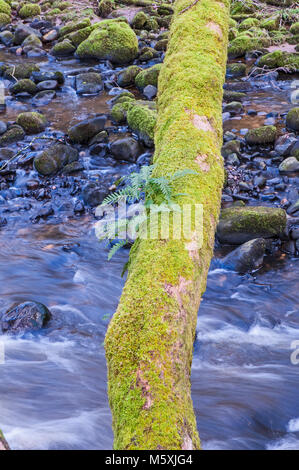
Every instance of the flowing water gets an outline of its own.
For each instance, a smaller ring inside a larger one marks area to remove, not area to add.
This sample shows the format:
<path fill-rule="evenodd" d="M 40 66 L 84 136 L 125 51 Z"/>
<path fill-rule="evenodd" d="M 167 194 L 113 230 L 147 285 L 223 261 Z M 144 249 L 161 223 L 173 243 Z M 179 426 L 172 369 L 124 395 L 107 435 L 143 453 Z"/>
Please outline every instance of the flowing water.
<path fill-rule="evenodd" d="M 14 304 L 28 300 L 36 300 L 48 306 L 54 317 L 43 333 L 27 334 L 23 337 L 1 336 L 5 351 L 5 361 L 0 367 L 1 426 L 12 449 L 112 449 L 111 417 L 106 393 L 106 371 L 103 342 L 108 322 L 117 305 L 124 282 L 120 275 L 128 253 L 124 249 L 111 261 L 107 262 L 107 249 L 97 241 L 94 232 L 92 215 L 31 225 L 21 211 L 10 216 L 7 226 L 2 228 L 0 234 L 0 311 L 4 312 Z M 299 319 L 297 303 L 299 260 L 282 254 L 267 258 L 263 268 L 254 274 L 242 276 L 222 268 L 219 260 L 225 252 L 217 248 L 209 273 L 207 289 L 200 308 L 192 371 L 192 392 L 203 449 L 272 449 L 299 448 L 299 409 L 298 394 L 299 366 L 292 365 L 290 358 L 292 341 L 299 340 Z M 54 129 L 65 131 L 69 124 L 83 119 L 93 112 L 106 112 L 108 108 L 106 101 L 111 98 L 106 92 L 97 97 L 76 97 L 69 78 L 58 98 L 42 110 L 50 117 Z M 248 98 L 250 107 L 257 107 L 262 114 L 255 118 L 258 126 L 264 118 L 264 111 L 275 110 L 282 112 L 289 108 L 288 92 L 267 89 L 266 91 L 252 90 Z M 22 110 L 30 106 L 25 103 L 8 103 L 6 119 L 13 119 Z M 225 123 L 226 129 L 252 127 L 252 117 L 251 122 L 232 119 Z M 78 62 L 55 63 L 55 68 L 65 72 L 79 68 Z M 22 185 L 22 172 L 17 181 Z"/>

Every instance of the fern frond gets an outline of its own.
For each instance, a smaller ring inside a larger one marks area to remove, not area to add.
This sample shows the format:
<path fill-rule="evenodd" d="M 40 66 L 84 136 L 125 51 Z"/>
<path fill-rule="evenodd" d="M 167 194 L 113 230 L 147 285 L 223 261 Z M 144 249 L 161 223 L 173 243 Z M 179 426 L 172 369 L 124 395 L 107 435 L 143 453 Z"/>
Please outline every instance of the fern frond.
<path fill-rule="evenodd" d="M 113 245 L 113 246 L 110 250 L 108 254 L 108 260 L 112 260 L 111 259 L 121 248 L 127 244 L 127 240 L 122 240 Z"/>

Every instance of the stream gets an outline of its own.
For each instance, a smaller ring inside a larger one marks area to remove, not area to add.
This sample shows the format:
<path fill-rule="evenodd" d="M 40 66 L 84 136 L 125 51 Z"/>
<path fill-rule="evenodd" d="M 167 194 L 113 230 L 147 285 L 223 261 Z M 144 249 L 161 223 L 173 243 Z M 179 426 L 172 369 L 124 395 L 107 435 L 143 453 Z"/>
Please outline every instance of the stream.
<path fill-rule="evenodd" d="M 79 198 L 78 192 L 72 190 L 77 183 L 76 176 L 69 176 L 66 183 L 56 187 L 57 181 L 51 181 L 54 214 L 47 218 L 33 219 L 48 198 L 34 197 L 25 190 L 28 179 L 40 181 L 40 187 L 47 191 L 35 170 L 16 168 L 17 176 L 12 187 L 7 201 L 0 201 L 7 223 L 0 230 L 0 311 L 5 312 L 15 304 L 29 300 L 41 302 L 49 308 L 53 317 L 48 326 L 40 332 L 16 336 L 4 335 L 0 338 L 5 350 L 5 362 L 0 365 L 0 379 L 1 427 L 12 449 L 111 449 L 113 442 L 110 412 L 107 397 L 106 369 L 103 342 L 108 323 L 116 308 L 124 283 L 121 272 L 129 251 L 123 248 L 109 263 L 107 259 L 108 248 L 95 239 L 93 213 L 87 210 L 81 215 L 74 214 L 72 207 Z M 291 343 L 299 339 L 298 289 L 299 261 L 294 254 L 279 252 L 267 255 L 262 268 L 252 274 L 240 275 L 221 266 L 220 260 L 231 248 L 216 245 L 214 258 L 209 272 L 207 289 L 200 307 L 192 370 L 192 393 L 203 449 L 299 449 L 299 407 L 298 396 L 299 366 L 291 363 Z M 67 78 L 56 98 L 42 109 L 51 122 L 51 133 L 58 136 L 70 126 L 96 113 L 108 113 L 112 94 L 107 90 L 94 97 L 78 97 L 72 85 L 73 73 L 81 68 L 96 67 L 109 74 L 106 64 L 80 64 L 76 59 L 55 61 L 43 57 L 34 60 L 44 70 L 60 70 Z M 224 130 L 244 135 L 243 129 L 262 126 L 269 112 L 286 113 L 290 108 L 291 81 L 283 79 L 278 90 L 270 85 L 262 89 L 252 85 L 248 92 L 244 115 L 224 120 Z M 121 175 L 130 173 L 139 164 L 121 163 L 91 167 L 88 152 L 83 156 L 85 180 L 93 180 L 100 172 L 114 180 Z M 13 121 L 20 112 L 32 110 L 31 102 L 9 98 L 3 119 Z M 12 64 L 26 60 L 1 50 L 0 61 Z M 253 108 L 259 114 L 250 117 L 246 112 Z M 289 178 L 289 187 L 296 186 L 298 180 Z M 277 169 L 270 168 L 268 172 L 277 177 Z M 125 136 L 128 129 L 120 129 Z"/>

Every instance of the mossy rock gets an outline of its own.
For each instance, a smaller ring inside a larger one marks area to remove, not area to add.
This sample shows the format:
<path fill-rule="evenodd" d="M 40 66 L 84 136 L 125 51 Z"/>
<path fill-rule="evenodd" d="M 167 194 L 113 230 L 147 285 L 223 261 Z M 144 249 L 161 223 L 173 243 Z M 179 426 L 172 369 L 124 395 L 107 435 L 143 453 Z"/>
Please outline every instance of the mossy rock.
<path fill-rule="evenodd" d="M 127 98 L 121 102 L 117 102 L 112 108 L 110 114 L 111 120 L 117 124 L 122 124 L 126 122 L 128 109 L 134 104 L 135 100 L 129 97 L 125 97 Z"/>
<path fill-rule="evenodd" d="M 280 164 L 279 169 L 280 173 L 297 172 L 299 171 L 299 163 L 298 159 L 294 156 L 292 156 L 287 158 Z"/>
<path fill-rule="evenodd" d="M 59 32 L 59 36 L 62 37 L 68 34 L 81 29 L 91 26 L 91 22 L 89 18 L 85 18 L 85 19 L 78 21 L 73 21 L 60 28 Z"/>
<path fill-rule="evenodd" d="M 10 17 L 11 13 L 11 8 L 9 4 L 3 0 L 0 0 L 0 13 L 1 13 L 5 14 Z"/>
<path fill-rule="evenodd" d="M 115 8 L 115 5 L 114 0 L 100 0 L 98 3 L 98 13 L 101 17 L 105 18 L 112 13 L 112 12 Z"/>
<path fill-rule="evenodd" d="M 99 23 L 96 23 L 92 25 L 82 29 L 75 31 L 64 36 L 63 38 L 66 39 L 70 40 L 73 45 L 77 48 L 80 44 L 88 38 L 92 32 L 94 30 L 98 27 Z"/>
<path fill-rule="evenodd" d="M 246 94 L 241 92 L 232 91 L 228 90 L 224 90 L 223 97 L 223 98 L 226 102 L 237 101 L 241 102 L 246 98 Z"/>
<path fill-rule="evenodd" d="M 159 55 L 157 51 L 154 49 L 150 47 L 146 46 L 140 50 L 139 60 L 142 61 L 147 61 L 151 60 Z"/>
<path fill-rule="evenodd" d="M 254 13 L 256 10 L 256 4 L 250 0 L 240 0 L 232 3 L 231 10 L 231 15 Z"/>
<path fill-rule="evenodd" d="M 10 89 L 11 93 L 15 95 L 18 94 L 23 93 L 27 93 L 33 95 L 38 91 L 36 85 L 32 80 L 28 79 L 21 79 L 13 85 Z"/>
<path fill-rule="evenodd" d="M 279 16 L 278 16 L 274 18 L 269 18 L 265 20 L 260 23 L 260 27 L 267 30 L 268 31 L 274 31 L 278 29 L 279 27 Z"/>
<path fill-rule="evenodd" d="M 239 30 L 240 32 L 245 31 L 255 26 L 258 26 L 260 21 L 255 18 L 247 18 L 241 22 L 239 26 Z"/>
<path fill-rule="evenodd" d="M 236 58 L 244 56 L 248 52 L 262 47 L 266 44 L 261 38 L 249 36 L 249 31 L 247 34 L 243 34 L 238 36 L 230 42 L 228 49 L 228 54 L 230 58 Z"/>
<path fill-rule="evenodd" d="M 264 2 L 271 5 L 283 7 L 287 7 L 291 6 L 294 2 L 293 0 L 264 0 Z"/>
<path fill-rule="evenodd" d="M 35 158 L 34 162 L 34 166 L 38 173 L 44 176 L 48 176 L 56 173 L 60 170 L 66 165 L 70 164 L 78 160 L 79 155 L 77 150 L 72 147 L 68 145 L 58 143 L 51 146 Z"/>
<path fill-rule="evenodd" d="M 144 27 L 145 30 L 150 31 L 158 31 L 159 29 L 159 25 L 155 17 L 151 16 L 153 17 L 148 18 L 148 19 L 143 27 Z"/>
<path fill-rule="evenodd" d="M 137 87 L 141 89 L 145 88 L 145 86 L 150 85 L 156 86 L 157 88 L 159 74 L 161 69 L 162 64 L 157 64 L 145 70 L 144 70 L 137 75 L 135 79 L 135 83 Z"/>
<path fill-rule="evenodd" d="M 157 117 L 157 113 L 146 106 L 137 105 L 130 106 L 127 112 L 127 122 L 130 128 L 137 133 L 141 141 L 148 147 L 152 147 L 154 142 L 154 134 L 156 123 Z"/>
<path fill-rule="evenodd" d="M 22 47 L 27 47 L 29 46 L 34 47 L 38 47 L 38 48 L 42 47 L 42 43 L 40 39 L 34 34 L 30 34 L 30 35 L 26 37 L 22 44 Z"/>
<path fill-rule="evenodd" d="M 140 12 L 137 12 L 131 22 L 131 27 L 138 30 L 144 29 L 143 28 L 149 18 L 149 16 L 142 11 L 138 11 Z"/>
<path fill-rule="evenodd" d="M 299 70 L 299 53 L 293 53 L 283 52 L 279 50 L 267 54 L 261 57 L 258 62 L 258 67 L 266 67 L 270 69 L 283 67 L 284 68 L 289 69 L 290 72 Z"/>
<path fill-rule="evenodd" d="M 81 59 L 93 58 L 103 60 L 109 60 L 115 64 L 125 64 L 131 62 L 136 58 L 138 51 L 138 41 L 134 32 L 126 22 L 123 21 L 107 20 L 102 22 L 101 22 L 98 28 L 92 32 L 88 39 L 82 42 L 77 49 L 76 55 Z"/>
<path fill-rule="evenodd" d="M 67 56 L 71 55 L 76 51 L 76 47 L 72 44 L 70 40 L 66 39 L 65 39 L 61 42 L 59 42 L 56 44 L 54 46 L 51 50 L 51 54 L 57 57 L 62 56 Z"/>
<path fill-rule="evenodd" d="M 290 30 L 290 31 L 292 34 L 297 35 L 299 34 L 299 22 L 294 23 L 291 27 Z"/>
<path fill-rule="evenodd" d="M 168 39 L 160 39 L 160 41 L 159 39 L 155 45 L 155 50 L 160 51 L 166 51 L 167 49 L 168 43 Z"/>
<path fill-rule="evenodd" d="M 5 78 L 11 78 L 13 75 L 17 80 L 24 79 L 28 79 L 30 78 L 32 73 L 36 71 L 39 71 L 40 69 L 37 65 L 33 64 L 29 64 L 24 63 L 17 65 L 14 67 L 7 67 L 3 75 L 4 75 Z"/>
<path fill-rule="evenodd" d="M 299 132 L 299 107 L 295 107 L 288 112 L 286 119 L 286 124 L 289 129 Z"/>
<path fill-rule="evenodd" d="M 231 77 L 241 77 L 246 75 L 246 64 L 242 63 L 232 63 L 228 65 L 227 68 L 226 74 Z"/>
<path fill-rule="evenodd" d="M 19 12 L 19 16 L 23 19 L 30 18 L 41 14 L 41 9 L 39 5 L 31 3 L 27 3 L 29 4 L 26 4 L 21 8 Z"/>
<path fill-rule="evenodd" d="M 45 116 L 37 112 L 25 112 L 20 114 L 19 114 L 16 121 L 18 125 L 19 125 L 23 128 L 26 133 L 30 135 L 39 133 L 43 131 L 46 127 L 47 123 L 47 120 Z"/>
<path fill-rule="evenodd" d="M 260 145 L 274 143 L 276 139 L 277 131 L 276 127 L 274 126 L 263 126 L 261 127 L 256 129 L 252 129 L 248 131 L 245 137 L 246 142 L 250 145 Z"/>
<path fill-rule="evenodd" d="M 5 146 L 9 144 L 17 142 L 21 140 L 25 137 L 25 133 L 22 127 L 21 127 L 17 125 L 12 125 L 6 132 L 0 136 L 0 146 Z"/>
<path fill-rule="evenodd" d="M 286 214 L 283 209 L 266 207 L 261 206 L 255 207 L 250 207 L 235 207 L 222 210 L 217 229 L 217 237 L 221 243 L 230 244 L 241 244 L 256 238 L 269 238 L 278 237 L 284 230 L 286 226 Z"/>
<path fill-rule="evenodd" d="M 135 81 L 135 77 L 142 71 L 141 67 L 134 65 L 133 65 L 126 68 L 119 73 L 117 79 L 117 84 L 121 87 L 125 87 L 129 86 L 134 85 Z"/>
<path fill-rule="evenodd" d="M 4 13 L 0 13 L 0 27 L 2 27 L 10 23 L 11 21 L 10 15 L 9 17 L 8 15 Z"/>
<path fill-rule="evenodd" d="M 231 141 L 225 143 L 222 148 L 221 153 L 224 158 L 227 158 L 229 155 L 234 154 L 239 154 L 240 152 L 240 148 L 241 144 L 240 141 L 235 140 L 231 140 Z"/>

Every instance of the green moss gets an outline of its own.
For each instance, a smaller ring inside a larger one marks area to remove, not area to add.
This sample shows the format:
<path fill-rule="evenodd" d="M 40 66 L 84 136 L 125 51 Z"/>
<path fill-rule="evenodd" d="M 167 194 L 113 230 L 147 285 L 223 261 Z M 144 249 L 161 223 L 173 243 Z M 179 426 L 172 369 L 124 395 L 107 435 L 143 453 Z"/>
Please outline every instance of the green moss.
<path fill-rule="evenodd" d="M 214 246 L 214 231 L 219 212 L 224 175 L 220 149 L 222 141 L 222 89 L 225 78 L 226 54 L 229 14 L 229 2 L 225 0 L 220 1 L 202 0 L 181 14 L 182 10 L 194 2 L 190 0 L 176 0 L 175 12 L 171 27 L 170 39 L 158 83 L 158 115 L 155 133 L 155 152 L 156 176 L 164 176 L 179 169 L 192 168 L 199 174 L 181 179 L 175 188 L 178 193 L 188 193 L 189 197 L 178 196 L 178 204 L 203 204 L 204 210 L 203 225 L 203 243 L 200 248 L 194 247 L 194 251 L 186 249 L 186 240 L 141 240 L 135 243 L 131 251 L 128 278 L 117 310 L 109 326 L 105 342 L 109 383 L 109 399 L 113 414 L 114 444 L 115 449 L 135 450 L 140 449 L 198 449 L 200 446 L 192 404 L 190 386 L 190 371 L 198 308 L 201 296 L 205 289 L 207 273 Z M 137 119 L 140 111 L 133 107 L 127 111 L 132 116 Z"/>
<path fill-rule="evenodd" d="M 290 30 L 290 31 L 292 34 L 297 35 L 299 34 L 299 22 L 294 23 L 291 27 Z"/>
<path fill-rule="evenodd" d="M 272 143 L 276 140 L 277 130 L 275 126 L 262 126 L 262 127 L 254 129 L 249 130 L 246 135 L 245 138 L 246 142 L 251 145 L 267 144 Z"/>
<path fill-rule="evenodd" d="M 98 12 L 101 17 L 105 18 L 110 14 L 111 14 L 115 7 L 115 5 L 114 0 L 100 0 L 98 3 Z"/>
<path fill-rule="evenodd" d="M 255 26 L 257 26 L 259 25 L 259 21 L 257 19 L 253 18 L 248 18 L 244 20 L 243 20 L 239 26 L 239 31 L 245 31 Z"/>
<path fill-rule="evenodd" d="M 269 18 L 261 22 L 260 27 L 265 29 L 269 31 L 273 31 L 278 29 L 279 27 L 279 16 L 274 17 L 276 18 Z"/>
<path fill-rule="evenodd" d="M 31 76 L 32 72 L 37 71 L 41 70 L 40 69 L 36 64 L 27 64 L 23 63 L 12 67 L 8 67 L 6 68 L 4 73 L 4 77 L 9 78 L 14 77 L 19 80 L 22 79 L 29 79 Z"/>
<path fill-rule="evenodd" d="M 159 29 L 159 25 L 155 17 L 148 18 L 148 19 L 144 25 L 144 29 L 148 31 L 158 31 Z"/>
<path fill-rule="evenodd" d="M 283 209 L 266 207 L 261 206 L 255 207 L 250 207 L 235 207 L 222 210 L 220 219 L 217 230 L 217 236 L 222 243 L 236 244 L 240 244 L 255 238 L 266 238 L 277 237 L 282 233 L 286 226 L 286 214 Z"/>
<path fill-rule="evenodd" d="M 102 22 L 101 22 L 98 28 L 92 32 L 88 39 L 82 42 L 77 49 L 76 54 L 80 59 L 93 58 L 104 60 L 109 60 L 113 63 L 118 64 L 123 64 L 131 62 L 137 56 L 138 48 L 138 41 L 134 32 L 125 21 L 107 20 Z"/>
<path fill-rule="evenodd" d="M 28 79 L 21 79 L 13 85 L 10 89 L 11 93 L 14 94 L 25 93 L 34 94 L 37 92 L 37 88 L 35 84 L 32 80 Z"/>
<path fill-rule="evenodd" d="M 278 50 L 267 54 L 261 57 L 258 62 L 259 67 L 266 67 L 270 69 L 275 68 L 283 67 L 287 69 L 289 67 L 290 71 L 299 70 L 299 54 L 295 53 L 291 53 L 283 52 Z"/>
<path fill-rule="evenodd" d="M 4 13 L 0 13 L 0 27 L 1 27 L 10 23 L 11 19 L 8 15 Z"/>
<path fill-rule="evenodd" d="M 68 39 L 65 39 L 61 42 L 57 42 L 59 43 L 55 44 L 51 51 L 52 55 L 57 56 L 67 56 L 71 55 L 75 52 L 76 48 Z"/>
<path fill-rule="evenodd" d="M 133 130 L 137 132 L 139 136 L 146 144 L 150 146 L 153 141 L 155 128 L 157 117 L 156 112 L 152 110 L 145 106 L 136 105 L 129 108 L 127 112 L 127 120 L 128 124 Z"/>
<path fill-rule="evenodd" d="M 246 94 L 241 92 L 237 92 L 228 90 L 224 90 L 224 94 L 223 96 L 224 100 L 228 102 L 235 101 L 241 101 L 246 98 Z"/>
<path fill-rule="evenodd" d="M 231 13 L 233 15 L 246 14 L 255 12 L 257 7 L 256 3 L 250 0 L 238 0 L 240 1 L 236 1 L 232 2 Z"/>
<path fill-rule="evenodd" d="M 86 18 L 81 21 L 75 21 L 71 22 L 60 28 L 59 32 L 59 36 L 62 37 L 68 34 L 79 30 L 87 27 L 91 25 L 90 19 L 88 18 Z"/>
<path fill-rule="evenodd" d="M 45 116 L 37 112 L 26 112 L 19 114 L 16 121 L 18 125 L 19 125 L 23 128 L 26 133 L 27 134 L 31 135 L 32 134 L 36 134 L 41 132 L 45 129 L 47 122 Z"/>
<path fill-rule="evenodd" d="M 19 12 L 19 16 L 24 19 L 33 17 L 41 14 L 41 10 L 39 5 L 36 4 L 28 3 L 21 8 Z"/>
<path fill-rule="evenodd" d="M 157 86 L 159 74 L 161 69 L 161 64 L 157 64 L 155 65 L 142 71 L 137 75 L 135 79 L 135 83 L 138 88 L 143 89 L 145 86 L 150 85 Z"/>
<path fill-rule="evenodd" d="M 135 29 L 142 29 L 146 23 L 149 17 L 143 11 L 139 11 L 134 17 L 131 23 L 131 26 Z"/>
<path fill-rule="evenodd" d="M 254 27 L 239 35 L 231 41 L 228 49 L 228 53 L 229 57 L 234 58 L 242 57 L 248 52 L 252 51 L 256 49 L 265 47 L 270 45 L 271 41 L 268 33 L 264 30 Z"/>
<path fill-rule="evenodd" d="M 5 146 L 9 144 L 17 142 L 21 140 L 25 137 L 25 133 L 21 126 L 17 126 L 19 125 L 14 125 L 9 128 L 5 133 L 0 136 L 0 146 Z"/>
<path fill-rule="evenodd" d="M 10 17 L 11 13 L 11 8 L 9 4 L 3 0 L 0 0 L 0 13 L 1 13 L 5 14 Z"/>
<path fill-rule="evenodd" d="M 117 81 L 118 85 L 122 87 L 126 87 L 134 84 L 136 76 L 140 73 L 142 69 L 138 66 L 134 65 L 128 67 L 123 70 L 118 74 Z"/>

